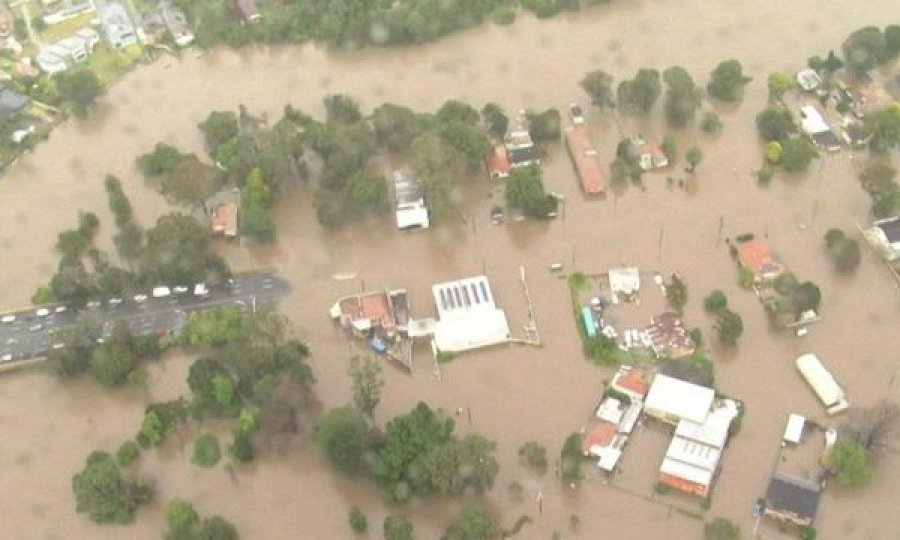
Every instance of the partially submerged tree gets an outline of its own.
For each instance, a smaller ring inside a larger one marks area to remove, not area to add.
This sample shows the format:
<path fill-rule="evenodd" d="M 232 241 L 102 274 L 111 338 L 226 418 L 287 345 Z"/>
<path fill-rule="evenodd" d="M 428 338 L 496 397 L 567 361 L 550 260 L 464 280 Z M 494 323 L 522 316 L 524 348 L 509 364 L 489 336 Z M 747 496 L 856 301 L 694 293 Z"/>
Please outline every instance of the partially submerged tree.
<path fill-rule="evenodd" d="M 381 398 L 381 393 L 385 383 L 381 373 L 381 367 L 372 357 L 351 357 L 350 362 L 349 373 L 352 383 L 354 405 L 361 412 L 371 418 Z"/>
<path fill-rule="evenodd" d="M 860 486 L 869 482 L 873 474 L 873 468 L 868 451 L 850 437 L 839 437 L 828 456 L 828 464 L 834 473 L 839 484 L 848 487 Z"/>
<path fill-rule="evenodd" d="M 682 128 L 692 121 L 701 103 L 701 97 L 700 92 L 689 73 L 683 68 L 679 66 L 672 66 L 663 73 L 663 78 L 667 86 L 665 98 L 665 107 L 666 115 L 669 125 L 674 128 Z"/>
<path fill-rule="evenodd" d="M 617 91 L 619 107 L 632 111 L 646 114 L 651 110 L 659 97 L 662 89 L 660 74 L 658 70 L 641 68 L 633 80 L 625 80 L 620 83 Z"/>
<path fill-rule="evenodd" d="M 141 505 L 149 502 L 153 495 L 153 489 L 143 481 L 133 481 L 123 479 L 116 461 L 110 454 L 103 452 L 94 452 L 87 459 L 85 468 L 72 478 L 72 487 L 76 500 L 76 512 L 85 513 L 94 521 L 101 524 L 106 523 L 127 524 L 133 522 L 135 510 Z"/>
<path fill-rule="evenodd" d="M 742 65 L 735 58 L 721 62 L 711 73 L 711 79 L 707 86 L 707 91 L 709 95 L 722 101 L 731 102 L 736 101 L 741 97 L 744 87 L 753 79 L 744 75 Z"/>
<path fill-rule="evenodd" d="M 600 70 L 596 70 L 586 74 L 580 82 L 581 86 L 588 95 L 592 104 L 602 109 L 611 108 L 615 106 L 615 92 L 613 88 L 613 77 L 604 71 Z"/>

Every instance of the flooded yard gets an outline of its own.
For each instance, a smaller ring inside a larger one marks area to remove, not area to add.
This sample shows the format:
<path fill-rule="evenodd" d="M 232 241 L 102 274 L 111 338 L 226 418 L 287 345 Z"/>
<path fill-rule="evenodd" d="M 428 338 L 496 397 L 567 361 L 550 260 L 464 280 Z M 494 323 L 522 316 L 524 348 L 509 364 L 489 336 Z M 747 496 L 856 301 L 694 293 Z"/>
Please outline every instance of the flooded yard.
<path fill-rule="evenodd" d="M 565 195 L 565 213 L 550 223 L 490 224 L 491 183 L 479 177 L 461 182 L 466 219 L 410 234 L 395 231 L 389 217 L 331 232 L 317 225 L 309 185 L 284 193 L 274 208 L 280 242 L 271 248 L 244 242 L 220 246 L 235 271 L 271 266 L 294 287 L 280 307 L 312 349 L 317 395 L 325 408 L 345 403 L 350 397 L 346 358 L 360 351 L 332 322 L 327 311 L 337 298 L 367 288 L 407 288 L 414 316 L 431 315 L 433 283 L 487 273 L 499 308 L 505 309 L 514 334 L 522 334 L 527 310 L 518 272 L 524 265 L 544 347 L 504 346 L 463 355 L 444 366 L 438 382 L 429 353 L 419 347 L 412 376 L 386 366 L 387 385 L 376 418 L 382 422 L 422 401 L 447 410 L 471 409 L 473 419 L 458 418 L 460 431 L 476 430 L 496 440 L 501 470 L 488 501 L 507 528 L 524 512 L 535 518 L 519 537 L 548 539 L 555 530 L 570 536 L 570 515 L 580 516 L 579 538 L 611 533 L 626 538 L 700 538 L 702 523 L 640 497 L 593 480 L 572 492 L 552 474 L 537 478 L 518 465 L 517 448 L 526 441 L 540 441 L 555 459 L 565 438 L 599 396 L 610 372 L 584 360 L 565 279 L 547 269 L 552 262 L 590 272 L 623 265 L 679 273 L 689 287 L 685 325 L 701 327 L 710 342 L 713 319 L 702 310 L 702 298 L 716 287 L 727 293 L 730 308 L 743 316 L 744 334 L 736 349 L 710 344 L 718 390 L 743 400 L 747 408 L 741 434 L 729 443 L 708 516 L 725 516 L 750 532 L 754 502 L 764 491 L 788 414 L 794 411 L 824 424 L 826 414 L 793 365 L 799 353 L 819 353 L 856 406 L 871 406 L 883 398 L 900 401 L 895 333 L 900 321 L 900 296 L 884 266 L 867 250 L 854 276 L 835 275 L 821 238 L 828 228 L 867 224 L 869 200 L 857 181 L 865 153 L 827 155 L 807 175 L 777 176 L 769 187 L 758 187 L 752 172 L 762 161 L 753 118 L 766 102 L 765 77 L 772 71 L 794 72 L 808 57 L 837 47 L 846 34 L 865 24 L 883 24 L 896 13 L 896 2 L 790 2 L 719 3 L 663 1 L 623 2 L 547 22 L 524 18 L 511 27 L 484 27 L 421 47 L 334 54 L 312 46 L 214 50 L 203 57 L 164 58 L 129 75 L 114 87 L 87 119 L 67 122 L 0 179 L 0 246 L 4 255 L 0 278 L 0 306 L 21 306 L 56 269 L 55 234 L 75 223 L 78 208 L 97 212 L 108 236 L 112 225 L 101 180 L 107 172 L 120 176 L 144 225 L 170 207 L 143 182 L 132 161 L 160 140 L 200 154 L 203 146 L 196 126 L 212 109 L 235 109 L 239 103 L 275 118 L 285 103 L 318 114 L 324 94 L 341 91 L 359 99 L 365 110 L 386 100 L 430 111 L 452 97 L 480 105 L 494 100 L 511 112 L 523 107 L 546 108 L 586 100 L 577 83 L 587 70 L 602 68 L 623 79 L 642 67 L 685 66 L 701 84 L 719 60 L 737 57 L 754 80 L 740 106 L 719 107 L 725 131 L 717 138 L 690 131 L 676 133 L 682 150 L 697 141 L 706 156 L 692 177 L 683 172 L 683 160 L 669 170 L 644 176 L 645 190 L 631 185 L 594 202 L 583 199 L 564 148 L 557 144 L 542 163 L 546 189 Z M 145 404 L 184 393 L 188 358 L 174 354 L 149 368 L 148 390 L 105 391 L 90 381 L 61 382 L 39 369 L 2 376 L 0 418 L 8 432 L 0 446 L 2 538 L 159 538 L 164 523 L 161 503 L 139 512 L 133 528 L 99 527 L 75 512 L 69 481 L 92 449 L 111 450 L 137 431 Z M 200 470 L 178 449 L 145 453 L 139 469 L 156 479 L 160 502 L 176 496 L 191 500 L 203 514 L 220 514 L 234 522 L 245 538 L 342 538 L 350 535 L 345 512 L 354 503 L 365 511 L 373 528 L 390 512 L 409 513 L 421 538 L 436 538 L 456 512 L 456 504 L 425 500 L 400 508 L 386 506 L 373 486 L 334 473 L 304 436 L 289 452 L 272 454 L 232 477 L 223 468 Z M 780 261 L 821 287 L 823 318 L 804 339 L 773 331 L 754 294 L 741 288 L 719 231 L 721 221 L 730 232 L 766 233 Z M 828 489 L 816 522 L 821 538 L 894 539 L 900 530 L 900 516 L 893 510 L 900 460 L 887 458 L 870 486 L 852 494 Z M 666 133 L 659 113 L 650 120 L 590 112 L 587 117 L 604 164 L 611 161 L 621 135 L 639 132 L 659 140 Z M 625 453 L 621 484 L 649 496 L 666 444 L 649 431 L 639 434 Z M 524 501 L 511 502 L 506 486 L 516 480 L 524 486 Z M 666 176 L 686 179 L 684 187 L 666 182 Z M 644 295 L 660 296 L 649 279 Z M 543 514 L 535 500 L 543 493 Z"/>

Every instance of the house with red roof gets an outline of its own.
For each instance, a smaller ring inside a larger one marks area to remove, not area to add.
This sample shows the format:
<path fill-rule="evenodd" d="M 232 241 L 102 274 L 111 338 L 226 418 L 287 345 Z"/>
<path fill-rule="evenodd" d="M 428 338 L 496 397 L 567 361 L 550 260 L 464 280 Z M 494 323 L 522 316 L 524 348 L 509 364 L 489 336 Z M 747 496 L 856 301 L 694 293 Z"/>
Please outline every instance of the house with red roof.
<path fill-rule="evenodd" d="M 485 164 L 487 172 L 490 178 L 506 178 L 509 174 L 511 168 L 509 159 L 505 145 L 498 145 L 494 147 L 493 151 L 485 160 Z"/>
<path fill-rule="evenodd" d="M 741 243 L 738 247 L 738 257 L 740 264 L 752 272 L 757 282 L 770 281 L 774 280 L 785 271 L 784 265 L 774 258 L 768 245 L 764 242 L 756 239 Z"/>

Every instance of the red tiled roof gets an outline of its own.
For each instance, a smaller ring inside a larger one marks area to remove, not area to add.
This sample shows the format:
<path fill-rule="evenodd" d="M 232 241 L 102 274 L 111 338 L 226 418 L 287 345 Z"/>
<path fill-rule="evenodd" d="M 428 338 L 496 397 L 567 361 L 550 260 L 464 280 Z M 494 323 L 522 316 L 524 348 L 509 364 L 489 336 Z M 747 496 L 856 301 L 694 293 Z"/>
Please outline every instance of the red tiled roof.
<path fill-rule="evenodd" d="M 497 145 L 494 150 L 486 159 L 486 166 L 488 173 L 491 177 L 503 177 L 508 175 L 510 170 L 510 164 L 505 147 L 502 145 Z"/>
<path fill-rule="evenodd" d="M 772 272 L 780 272 L 783 268 L 781 264 L 772 257 L 770 247 L 765 243 L 755 239 L 741 244 L 738 249 L 739 258 L 742 264 L 751 270 L 754 274 L 759 275 Z"/>
<path fill-rule="evenodd" d="M 212 228 L 214 232 L 228 236 L 237 236 L 237 216 L 238 208 L 236 204 L 232 203 L 230 204 L 222 204 L 216 207 L 212 211 Z"/>
<path fill-rule="evenodd" d="M 649 385 L 646 381 L 642 372 L 638 370 L 632 369 L 615 381 L 615 386 L 625 389 L 645 397 L 649 390 Z"/>
<path fill-rule="evenodd" d="M 582 443 L 582 451 L 587 454 L 592 446 L 607 446 L 614 438 L 617 432 L 617 426 L 609 422 L 603 421 L 596 424 L 591 431 L 585 434 Z"/>
<path fill-rule="evenodd" d="M 605 189 L 606 181 L 604 173 L 596 151 L 591 143 L 590 133 L 585 125 L 578 125 L 566 129 L 565 134 L 568 151 L 585 194 L 592 195 L 602 194 Z"/>

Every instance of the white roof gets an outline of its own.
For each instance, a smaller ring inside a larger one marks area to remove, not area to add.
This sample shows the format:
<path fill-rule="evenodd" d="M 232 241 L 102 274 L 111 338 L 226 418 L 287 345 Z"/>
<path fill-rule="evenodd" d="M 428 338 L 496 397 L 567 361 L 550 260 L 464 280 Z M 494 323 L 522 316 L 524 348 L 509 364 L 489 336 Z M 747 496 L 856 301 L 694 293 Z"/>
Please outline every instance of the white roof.
<path fill-rule="evenodd" d="M 837 404 L 843 400 L 845 396 L 843 391 L 837 383 L 832 375 L 822 364 L 814 354 L 808 353 L 797 358 L 796 363 L 798 369 L 816 394 L 826 407 L 830 407 Z"/>
<path fill-rule="evenodd" d="M 796 79 L 801 88 L 807 91 L 813 90 L 820 86 L 822 81 L 821 78 L 815 70 L 809 69 L 800 70 L 796 75 Z"/>
<path fill-rule="evenodd" d="M 634 400 L 630 406 L 626 408 L 618 425 L 618 432 L 623 433 L 630 434 L 632 431 L 639 418 L 643 408 L 643 403 L 639 400 Z"/>
<path fill-rule="evenodd" d="M 619 448 L 611 446 L 601 446 L 595 445 L 590 447 L 589 452 L 592 455 L 598 458 L 598 466 L 605 471 L 612 471 L 617 463 L 622 454 L 622 450 Z"/>
<path fill-rule="evenodd" d="M 467 317 L 471 312 L 484 311 L 492 311 L 496 309 L 492 292 L 486 276 L 476 276 L 455 281 L 440 283 L 433 286 L 432 290 L 439 317 L 443 319 L 450 317 Z"/>
<path fill-rule="evenodd" d="M 660 472 L 666 474 L 674 476 L 704 486 L 708 486 L 711 484 L 715 470 L 715 464 L 710 468 L 696 465 L 676 459 L 669 458 L 667 454 L 660 467 Z M 713 450 L 716 454 L 716 464 L 719 456 L 718 451 Z M 673 445 L 677 441 L 673 441 Z"/>
<path fill-rule="evenodd" d="M 656 416 L 672 416 L 697 422 L 703 422 L 709 413 L 714 397 L 714 391 L 710 388 L 701 386 L 664 375 L 658 374 L 654 379 L 644 403 L 645 410 L 650 414 Z"/>
<path fill-rule="evenodd" d="M 622 403 L 620 400 L 612 397 L 606 397 L 600 404 L 596 411 L 595 416 L 600 419 L 616 425 L 620 424 L 624 413 Z"/>
<path fill-rule="evenodd" d="M 800 442 L 805 422 L 805 418 L 800 415 L 792 413 L 789 416 L 783 438 L 785 441 L 796 444 Z"/>
<path fill-rule="evenodd" d="M 423 206 L 418 206 L 414 207 L 410 207 L 398 208 L 395 213 L 397 226 L 398 229 L 421 228 L 428 228 L 430 224 L 429 219 L 428 210 Z"/>
<path fill-rule="evenodd" d="M 800 121 L 802 129 L 809 134 L 815 134 L 830 131 L 830 127 L 815 107 L 811 105 L 807 105 L 802 107 L 801 108 L 801 116 Z"/>
<path fill-rule="evenodd" d="M 732 421 L 738 414 L 738 407 L 735 401 L 726 399 L 711 411 L 703 422 L 699 423 L 689 420 L 681 420 L 676 427 L 675 436 L 694 441 L 719 449 L 723 448 L 727 439 L 730 425 Z"/>
<path fill-rule="evenodd" d="M 609 280 L 612 293 L 622 292 L 628 294 L 634 293 L 640 289 L 640 275 L 638 267 L 626 267 L 622 268 L 613 268 L 609 270 Z"/>
<path fill-rule="evenodd" d="M 506 342 L 511 337 L 505 313 L 498 309 L 474 311 L 464 318 L 454 317 L 439 320 L 436 324 L 434 330 L 434 343 L 438 350 L 446 352 L 459 352 Z"/>

